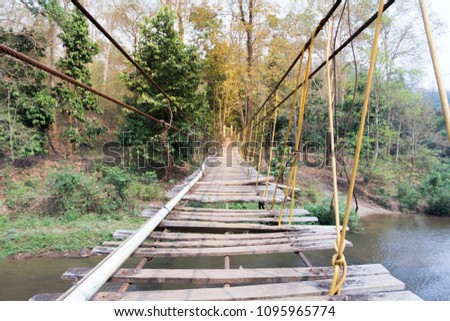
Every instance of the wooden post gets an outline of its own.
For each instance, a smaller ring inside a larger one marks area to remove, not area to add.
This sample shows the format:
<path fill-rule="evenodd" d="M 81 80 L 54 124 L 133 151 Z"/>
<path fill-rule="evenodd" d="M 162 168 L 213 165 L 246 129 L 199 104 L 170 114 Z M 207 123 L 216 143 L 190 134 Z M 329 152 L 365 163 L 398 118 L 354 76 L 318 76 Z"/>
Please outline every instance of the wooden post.
<path fill-rule="evenodd" d="M 307 267 L 313 267 L 312 265 L 303 253 L 304 252 L 297 252 L 298 255 L 302 261 L 305 265 Z"/>
<path fill-rule="evenodd" d="M 229 256 L 225 256 L 224 259 L 224 268 L 227 270 L 231 269 L 230 268 L 230 258 Z M 230 284 L 229 283 L 225 283 L 224 286 L 226 288 L 230 287 Z"/>
<path fill-rule="evenodd" d="M 425 29 L 427 37 L 430 53 L 434 69 L 437 84 L 441 102 L 445 121 L 449 140 L 450 142 L 450 111 L 448 101 L 448 99 L 442 77 L 439 63 L 434 44 L 434 40 L 432 34 L 430 24 L 426 7 L 425 0 L 419 0 Z"/>
<path fill-rule="evenodd" d="M 230 125 L 230 137 L 233 138 L 233 125 Z"/>
<path fill-rule="evenodd" d="M 223 136 L 226 137 L 226 125 L 223 125 Z"/>

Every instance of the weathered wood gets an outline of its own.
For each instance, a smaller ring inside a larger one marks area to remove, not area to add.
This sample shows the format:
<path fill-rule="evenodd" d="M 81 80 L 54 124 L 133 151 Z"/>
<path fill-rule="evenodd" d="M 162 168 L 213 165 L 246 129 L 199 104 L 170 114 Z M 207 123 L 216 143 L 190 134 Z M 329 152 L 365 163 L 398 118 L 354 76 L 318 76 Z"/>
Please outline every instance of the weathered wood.
<path fill-rule="evenodd" d="M 325 236 L 323 237 L 335 236 L 335 231 L 331 230 L 325 230 L 321 231 L 284 231 L 273 233 L 238 233 L 234 234 L 230 233 L 223 234 L 213 233 L 192 233 L 160 232 L 152 232 L 148 239 L 155 240 L 168 241 L 172 240 L 179 241 L 194 241 L 201 240 L 199 241 L 214 240 L 249 240 L 268 239 L 289 238 L 313 236 L 318 237 Z M 127 230 L 116 230 L 112 236 L 116 239 L 123 239 L 129 237 L 135 231 Z"/>
<path fill-rule="evenodd" d="M 316 280 L 273 284 L 257 285 L 239 286 L 227 288 L 211 288 L 176 290 L 148 291 L 138 291 L 122 293 L 117 299 L 122 301 L 152 301 L 205 300 L 212 300 L 216 301 L 221 300 L 261 300 L 296 297 L 326 296 L 332 280 L 326 280 Z M 353 277 L 346 279 L 341 292 L 342 295 L 367 293 L 368 292 L 395 291 L 401 291 L 405 289 L 405 284 L 387 273 L 378 275 Z M 94 300 L 102 300 L 102 296 L 109 297 L 107 293 L 99 293 Z"/>
<path fill-rule="evenodd" d="M 161 227 L 174 228 L 202 228 L 223 230 L 232 231 L 237 230 L 260 231 L 295 231 L 310 230 L 313 225 L 266 225 L 262 224 L 240 223 L 221 223 L 211 222 L 191 221 L 187 220 L 187 221 L 164 220 L 160 225 Z M 332 229 L 335 227 L 329 226 L 323 226 L 317 225 L 317 230 L 322 230 Z"/>
<path fill-rule="evenodd" d="M 416 295 L 409 291 L 392 291 L 388 292 L 372 292 L 355 294 L 351 294 L 332 296 L 325 295 L 323 296 L 297 296 L 284 298 L 268 299 L 269 300 L 286 301 L 284 300 L 291 301 L 301 300 L 304 301 L 422 301 L 422 299 Z"/>
<path fill-rule="evenodd" d="M 267 197 L 256 195 L 257 196 L 235 195 L 231 195 L 227 196 L 221 195 L 216 196 L 200 194 L 192 193 L 194 194 L 188 194 L 183 197 L 183 201 L 184 200 L 196 201 L 204 203 L 214 203 L 237 202 L 242 202 L 265 203 L 271 203 L 273 196 L 269 194 Z M 275 199 L 275 204 L 280 204 L 284 201 L 284 196 L 277 195 Z"/>
<path fill-rule="evenodd" d="M 246 185 L 252 185 L 258 183 L 266 182 L 267 178 L 267 177 L 260 176 L 258 179 L 240 179 L 241 177 L 243 178 L 245 177 L 241 173 L 241 175 L 236 177 L 239 179 L 231 180 L 218 180 L 212 179 L 207 176 L 205 176 L 204 180 L 201 181 L 197 183 L 197 186 L 203 186 L 201 185 L 210 186 L 225 186 Z M 269 179 L 270 183 L 276 179 L 272 176 L 270 176 Z"/>
<path fill-rule="evenodd" d="M 143 269 L 139 271 L 132 269 L 121 269 L 111 277 L 110 282 L 131 283 L 175 283 L 198 284 L 221 284 L 226 283 L 235 284 L 258 283 L 280 283 L 327 279 L 332 278 L 334 270 L 332 267 L 320 267 L 316 268 L 271 268 L 243 269 L 228 269 L 224 270 L 220 269 Z M 379 264 L 369 264 L 365 265 L 348 266 L 347 277 L 351 277 L 384 274 L 388 275 L 389 271 Z M 90 271 L 90 268 L 71 268 L 62 275 L 60 279 L 71 281 L 75 281 L 81 279 L 84 275 Z"/>
<path fill-rule="evenodd" d="M 140 247 L 169 248 L 194 247 L 220 247 L 243 246 L 251 246 L 260 245 L 279 244 L 286 243 L 293 244 L 312 241 L 330 241 L 330 243 L 335 240 L 335 236 L 331 234 L 329 235 L 321 235 L 305 233 L 301 236 L 293 236 L 281 238 L 272 238 L 250 239 L 220 240 L 205 240 L 183 241 L 179 240 L 168 242 L 169 241 L 161 242 L 144 242 Z M 122 242 L 112 241 L 106 241 L 101 245 L 108 247 L 115 246 L 119 246 Z"/>
<path fill-rule="evenodd" d="M 39 293 L 41 294 L 37 294 L 31 297 L 28 301 L 55 301 L 63 294 L 61 293 Z"/>
<path fill-rule="evenodd" d="M 259 214 L 263 213 L 269 215 L 278 215 L 280 211 L 279 209 L 270 210 L 252 209 L 234 209 L 212 208 L 204 208 L 186 207 L 178 206 L 174 208 L 174 211 L 198 212 L 215 213 L 234 214 L 245 215 L 249 213 L 254 213 Z M 292 210 L 295 215 L 306 215 L 310 213 L 302 208 L 297 208 Z M 290 209 L 285 208 L 284 211 L 285 215 L 289 213 Z"/>
<path fill-rule="evenodd" d="M 224 256 L 260 254 L 281 253 L 286 253 L 313 250 L 334 249 L 334 239 L 330 239 L 328 240 L 315 240 L 283 244 L 247 246 L 223 247 L 178 248 L 140 248 L 135 251 L 133 256 L 142 257 L 185 257 L 208 256 Z M 96 246 L 91 252 L 92 255 L 103 255 L 111 253 L 117 247 L 112 247 Z M 351 243 L 345 242 L 349 245 Z"/>
<path fill-rule="evenodd" d="M 179 220 L 202 221 L 224 223 L 236 223 L 240 222 L 257 223 L 267 223 L 278 224 L 278 218 L 272 217 L 228 217 L 213 215 L 192 215 L 174 214 L 170 214 L 168 217 L 169 220 Z M 304 217 L 292 217 L 292 223 L 318 222 L 317 217 L 306 216 Z M 289 223 L 289 217 L 282 217 L 282 223 Z"/>

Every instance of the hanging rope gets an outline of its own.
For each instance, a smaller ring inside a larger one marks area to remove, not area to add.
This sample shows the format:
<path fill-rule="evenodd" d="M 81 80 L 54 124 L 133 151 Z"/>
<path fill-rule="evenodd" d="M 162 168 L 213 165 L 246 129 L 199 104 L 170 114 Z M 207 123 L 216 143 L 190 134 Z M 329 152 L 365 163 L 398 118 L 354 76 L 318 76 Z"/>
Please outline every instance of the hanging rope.
<path fill-rule="evenodd" d="M 333 181 L 333 206 L 335 218 L 336 226 L 336 235 L 335 250 L 338 251 L 338 246 L 340 239 L 340 230 L 339 232 L 340 223 L 339 202 L 338 197 L 337 174 L 336 158 L 334 141 L 335 137 L 334 132 L 333 109 L 333 99 L 332 92 L 331 73 L 329 59 L 327 59 L 326 64 L 326 79 L 327 85 L 328 107 L 328 129 L 330 133 L 331 139 L 330 139 L 332 171 Z M 328 27 L 328 36 L 326 50 L 326 57 L 329 57 L 330 53 L 331 39 L 331 25 L 329 22 Z"/>
<path fill-rule="evenodd" d="M 353 164 L 350 184 L 347 197 L 343 223 L 337 250 L 332 259 L 332 264 L 334 267 L 334 274 L 329 293 L 331 295 L 340 294 L 341 287 L 345 280 L 347 271 L 347 265 L 344 254 L 346 231 L 348 224 L 351 202 L 355 184 L 359 160 L 361 148 L 365 125 L 365 121 L 367 112 L 370 95 L 372 79 L 377 51 L 377 47 L 381 24 L 383 10 L 384 0 L 380 0 L 377 20 L 372 49 L 369 69 L 364 101 L 362 110 L 359 130 L 356 145 L 354 164 Z"/>
<path fill-rule="evenodd" d="M 277 110 L 275 110 L 273 124 L 271 136 L 270 146 L 269 153 L 269 162 L 267 174 L 267 178 L 266 179 L 264 192 L 263 196 L 267 198 L 268 193 L 269 179 L 271 171 L 272 155 L 272 145 L 274 142 L 276 130 L 277 118 Z M 278 99 L 278 95 L 276 92 L 275 94 L 275 106 L 277 103 Z"/>
<path fill-rule="evenodd" d="M 378 12 L 376 12 L 362 25 L 352 34 L 350 35 L 348 39 L 343 42 L 331 55 L 329 58 L 330 59 L 334 58 L 337 55 L 344 49 L 356 38 L 376 20 Z M 277 109 L 282 105 L 295 93 L 295 88 L 280 102 L 270 110 L 266 113 L 269 118 L 274 112 Z M 313 70 L 309 76 L 309 80 L 313 77 L 325 66 L 326 62 L 324 60 L 320 65 Z M 390 0 L 383 6 L 383 11 L 387 10 L 396 0 Z M 253 126 L 259 125 L 256 122 Z"/>
<path fill-rule="evenodd" d="M 261 130 L 260 134 L 261 133 L 260 145 L 258 162 L 257 173 L 256 184 L 256 188 L 258 188 L 258 182 L 261 168 L 263 156 L 263 150 L 265 139 L 265 128 L 266 124 L 265 119 L 262 124 Z M 266 109 L 264 106 L 264 116 L 266 112 Z"/>
<path fill-rule="evenodd" d="M 284 167 L 284 161 L 286 152 L 287 144 L 289 139 L 295 107 L 296 102 L 297 98 L 297 94 L 300 82 L 302 68 L 303 56 L 304 58 L 303 51 L 300 58 L 298 74 L 296 80 L 295 90 L 294 97 L 292 103 L 285 138 L 285 142 L 284 140 L 280 166 L 280 170 L 278 174 L 274 191 L 273 199 L 272 200 L 271 209 L 273 209 L 275 204 L 276 194 L 280 179 L 283 175 Z M 280 226 L 281 222 L 281 218 L 278 223 Z"/>
<path fill-rule="evenodd" d="M 309 52 L 306 67 L 304 74 L 304 78 L 302 84 L 302 92 L 300 98 L 300 102 L 298 118 L 296 138 L 295 148 L 294 153 L 294 157 L 291 168 L 290 173 L 290 178 L 289 182 L 291 185 L 291 199 L 289 221 L 288 225 L 292 223 L 293 211 L 294 206 L 295 202 L 295 191 L 297 168 L 299 156 L 300 152 L 299 153 L 303 122 L 308 90 L 309 86 L 309 82 L 308 78 L 311 66 L 313 45 L 314 43 L 314 36 L 316 33 L 315 29 L 311 37 L 311 42 L 309 48 Z M 281 224 L 282 218 L 284 212 L 284 208 L 285 202 L 289 193 L 289 188 L 290 187 L 286 186 L 283 202 L 280 211 L 278 223 Z"/>

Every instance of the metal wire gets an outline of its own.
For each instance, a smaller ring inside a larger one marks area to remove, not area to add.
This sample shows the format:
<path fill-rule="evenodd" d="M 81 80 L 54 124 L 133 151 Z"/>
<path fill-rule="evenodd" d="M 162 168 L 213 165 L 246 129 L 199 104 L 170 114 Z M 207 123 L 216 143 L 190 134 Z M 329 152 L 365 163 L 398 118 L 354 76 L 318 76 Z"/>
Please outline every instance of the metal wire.
<path fill-rule="evenodd" d="M 333 14 L 339 6 L 342 0 L 337 0 L 333 6 L 329 11 L 325 17 L 320 21 L 313 34 L 305 44 L 300 52 L 291 64 L 287 70 L 278 82 L 264 102 L 258 109 L 251 119 L 246 123 L 249 124 L 255 119 L 256 115 L 260 112 L 270 99 L 293 68 L 303 54 L 308 48 L 311 44 L 312 38 L 316 37 L 317 35 L 322 29 L 325 24 Z"/>
<path fill-rule="evenodd" d="M 332 59 L 338 54 L 349 44 L 361 33 L 374 21 L 376 20 L 378 13 L 374 13 L 374 15 L 370 18 L 356 31 L 337 49 L 332 53 L 328 59 Z M 267 112 L 266 117 L 270 117 L 271 114 L 284 103 L 295 93 L 295 89 L 290 93 L 277 105 Z M 310 74 L 308 79 L 312 78 L 316 74 L 326 65 L 326 59 Z M 383 12 L 387 10 L 396 0 L 390 0 L 385 4 L 383 8 Z M 254 124 L 252 128 L 258 125 L 260 123 L 258 122 Z M 298 86 L 300 87 L 303 85 L 301 84 Z M 260 121 L 262 121 L 263 117 Z"/>
<path fill-rule="evenodd" d="M 187 114 L 179 107 L 177 103 L 173 101 L 167 93 L 154 81 L 142 67 L 142 66 L 135 61 L 126 51 L 123 47 L 118 44 L 118 43 L 103 27 L 87 10 L 80 2 L 76 0 L 70 1 L 80 10 L 82 14 L 92 22 L 97 28 L 126 58 L 129 62 L 133 64 L 146 79 L 163 95 L 166 100 L 182 114 L 188 120 L 198 129 L 200 129 L 191 117 Z"/>
<path fill-rule="evenodd" d="M 0 46 L 0 51 L 14 58 L 29 64 L 35 67 L 53 75 L 62 79 L 72 84 L 82 88 L 104 98 L 121 106 L 127 109 L 137 113 L 163 126 L 163 127 L 172 129 L 181 132 L 186 133 L 174 126 L 167 123 L 163 120 L 154 117 L 136 108 L 126 104 L 125 103 L 107 95 L 91 87 L 86 85 L 55 69 L 41 63 L 26 55 L 6 46 L 2 43 Z"/>

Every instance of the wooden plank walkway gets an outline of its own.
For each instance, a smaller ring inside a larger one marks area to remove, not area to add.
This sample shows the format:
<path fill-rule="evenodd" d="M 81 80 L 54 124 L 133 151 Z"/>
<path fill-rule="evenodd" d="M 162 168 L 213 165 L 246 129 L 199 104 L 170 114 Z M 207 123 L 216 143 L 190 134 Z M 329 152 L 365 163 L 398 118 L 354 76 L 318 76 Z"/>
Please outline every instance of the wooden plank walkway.
<path fill-rule="evenodd" d="M 271 203 L 275 194 L 275 203 L 279 204 L 284 200 L 284 193 L 279 189 L 275 190 L 275 186 L 269 185 L 267 195 L 264 197 L 264 189 L 267 176 L 260 175 L 252 168 L 244 165 L 237 148 L 230 149 L 224 148 L 221 156 L 214 157 L 211 161 L 212 166 L 208 167 L 202 180 L 187 194 L 182 198 L 185 200 L 207 203 L 241 202 L 264 203 Z M 187 184 L 187 180 L 183 183 L 176 186 L 165 195 L 170 199 Z M 269 181 L 273 181 L 274 177 L 269 177 Z M 256 181 L 260 182 L 260 186 L 256 186 Z"/>
<path fill-rule="evenodd" d="M 417 296 L 406 290 L 404 283 L 392 276 L 382 265 L 372 264 L 349 266 L 347 278 L 340 296 L 331 297 L 327 295 L 333 273 L 332 267 L 303 267 L 249 268 L 229 269 L 232 257 L 240 255 L 296 253 L 302 258 L 307 251 L 333 249 L 335 242 L 335 226 L 319 226 L 315 217 L 303 209 L 294 209 L 292 224 L 288 224 L 289 209 L 283 211 L 282 225 L 278 225 L 279 210 L 251 209 L 233 209 L 194 207 L 185 205 L 176 205 L 158 226 L 134 252 L 133 256 L 144 258 L 136 269 L 120 268 L 109 276 L 108 282 L 123 283 L 125 291 L 113 292 L 97 292 L 92 300 L 253 300 L 421 300 Z M 207 168 L 204 177 L 183 198 L 184 202 L 220 203 L 239 202 L 270 203 L 274 194 L 277 202 L 282 201 L 283 193 L 272 186 L 267 196 L 263 197 L 264 177 L 258 177 L 254 169 L 241 168 L 239 158 L 234 151 L 230 161 L 225 148 L 222 156 L 214 159 L 216 165 L 219 160 L 221 165 Z M 224 269 L 210 269 L 199 266 L 195 269 L 152 269 L 150 259 L 159 257 L 173 258 L 180 257 L 224 257 Z M 92 255 L 107 255 L 118 249 L 135 231 L 117 230 L 113 235 L 114 239 L 92 249 Z M 170 284 L 180 288 L 171 290 L 127 291 L 129 284 Z M 63 279 L 78 282 L 91 272 L 93 268 L 73 268 L 61 275 Z M 148 207 L 140 215 L 150 219 L 157 215 L 162 205 Z M 170 191 L 166 197 L 172 197 L 190 183 L 192 176 Z M 62 294 L 38 294 L 30 300 L 55 300 Z M 255 187 L 255 181 L 260 178 L 263 186 Z M 351 243 L 347 241 L 345 246 L 350 247 Z"/>

